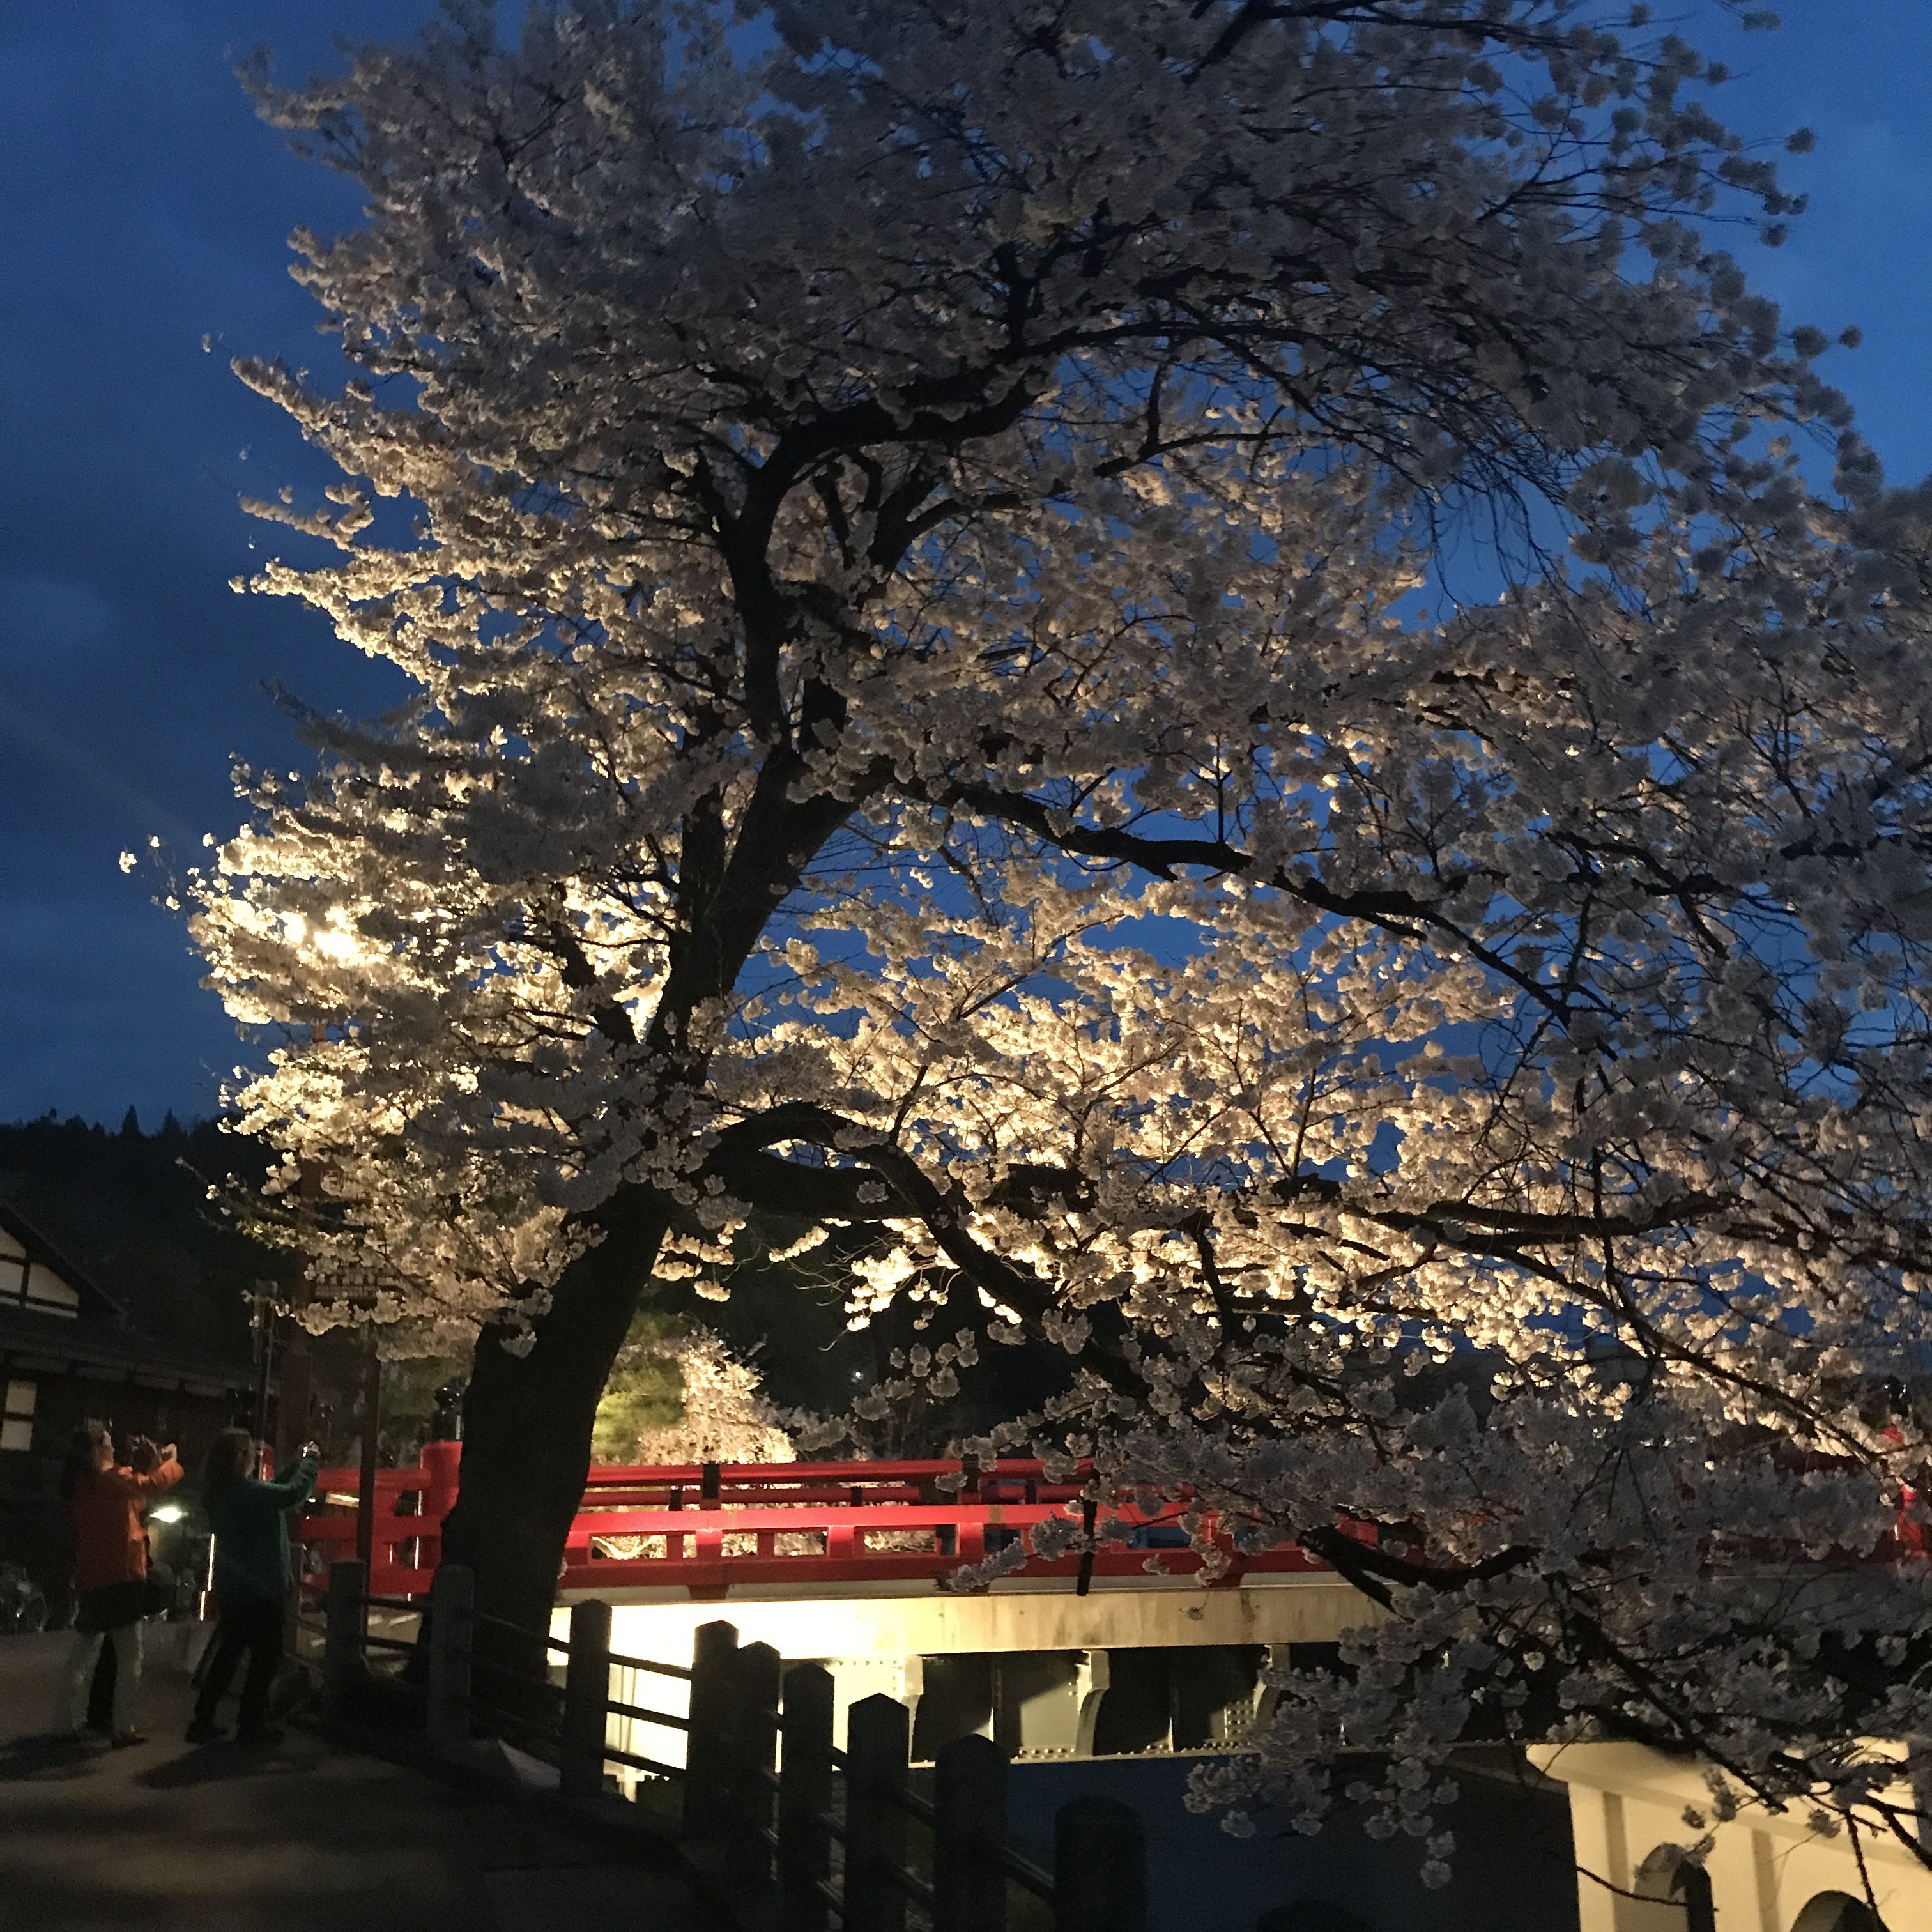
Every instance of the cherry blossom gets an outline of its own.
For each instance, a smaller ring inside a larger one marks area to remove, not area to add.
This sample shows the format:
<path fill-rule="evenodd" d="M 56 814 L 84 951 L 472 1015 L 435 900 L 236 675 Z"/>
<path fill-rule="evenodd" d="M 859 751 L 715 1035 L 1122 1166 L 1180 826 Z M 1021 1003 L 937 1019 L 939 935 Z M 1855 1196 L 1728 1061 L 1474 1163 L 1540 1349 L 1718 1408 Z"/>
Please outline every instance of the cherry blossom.
<path fill-rule="evenodd" d="M 1345 1675 L 1288 1677 L 1256 1751 L 1202 1773 L 1197 1799 L 1316 1826 L 1339 1804 L 1450 1860 L 1443 1764 L 1461 1738 L 1610 1732 L 1699 1750 L 1736 1791 L 1916 1838 L 1899 1781 L 1926 1765 L 1923 1579 L 1883 1558 L 1924 1440 L 1910 1391 L 1928 1347 L 1928 496 L 1886 490 L 1806 328 L 1788 328 L 1728 250 L 1777 236 L 1799 205 L 1714 115 L 1714 71 L 1680 39 L 1564 0 L 800 0 L 772 13 L 584 0 L 535 8 L 502 40 L 480 4 L 296 91 L 252 72 L 262 111 L 364 190 L 367 221 L 338 240 L 298 236 L 298 271 L 359 374 L 338 395 L 278 364 L 238 365 L 344 472 L 322 503 L 260 503 L 300 544 L 253 587 L 306 601 L 416 694 L 374 724 L 309 717 L 308 773 L 243 776 L 249 820 L 190 882 L 195 935 L 230 1010 L 290 1040 L 237 1094 L 243 1126 L 327 1178 L 316 1277 L 480 1329 L 461 1502 L 446 1532 L 499 1614 L 539 1620 L 582 1480 L 597 1394 L 644 1280 L 713 1264 L 755 1210 L 856 1247 L 853 1314 L 967 1285 L 999 1342 L 1042 1337 L 1066 1352 L 1066 1394 L 998 1438 L 1098 1459 L 1101 1486 L 1185 1486 L 1262 1540 L 1300 1541 L 1364 1593 Z M 1328 1768 L 1345 1746 L 1388 1767 L 1338 1788 Z"/>

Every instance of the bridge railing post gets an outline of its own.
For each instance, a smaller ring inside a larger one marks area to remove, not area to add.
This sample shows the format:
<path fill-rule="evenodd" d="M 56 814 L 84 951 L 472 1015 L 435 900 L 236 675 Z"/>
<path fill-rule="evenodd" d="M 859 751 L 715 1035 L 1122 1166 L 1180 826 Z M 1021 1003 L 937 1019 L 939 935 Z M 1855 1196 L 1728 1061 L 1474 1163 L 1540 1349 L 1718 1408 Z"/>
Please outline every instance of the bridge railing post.
<path fill-rule="evenodd" d="M 785 1671 L 782 1682 L 782 1754 L 778 1799 L 778 1932 L 827 1932 L 829 1904 L 823 1889 L 831 1874 L 831 1837 L 826 1822 L 835 1796 L 832 1744 L 835 1688 L 832 1674 L 820 1666 L 800 1664 Z"/>
<path fill-rule="evenodd" d="M 473 1572 L 464 1565 L 444 1564 L 437 1568 L 432 1582 L 429 1612 L 429 1657 L 426 1731 L 431 1748 L 442 1750 L 460 1749 L 470 1736 L 475 1586 Z"/>
<path fill-rule="evenodd" d="M 700 1563 L 722 1562 L 724 1531 L 722 1518 L 715 1514 L 722 1511 L 722 1473 L 719 1464 L 708 1462 L 700 1466 L 700 1510 L 712 1514 L 708 1526 L 697 1530 L 692 1538 L 694 1558 Z"/>
<path fill-rule="evenodd" d="M 733 1712 L 733 1680 L 738 1646 L 736 1628 L 722 1619 L 701 1625 L 695 1634 L 689 1702 L 681 1836 L 686 1849 L 702 1853 L 716 1849 L 728 1829 L 733 1750 L 729 1733 Z"/>
<path fill-rule="evenodd" d="M 1075 1799 L 1060 1810 L 1055 1820 L 1055 1932 L 1147 1932 L 1145 1837 L 1142 1820 L 1130 1808 L 1114 1799 L 1093 1795 Z"/>
<path fill-rule="evenodd" d="M 434 1528 L 419 1541 L 418 1564 L 434 1570 L 440 1566 L 441 1553 L 440 1523 L 452 1507 L 460 1492 L 460 1440 L 436 1440 L 424 1443 L 418 1454 L 418 1465 L 425 1472 L 425 1484 L 421 1495 L 421 1513 L 434 1521 Z"/>
<path fill-rule="evenodd" d="M 592 1799 L 602 1790 L 610 1694 L 611 1610 L 608 1603 L 590 1599 L 572 1606 L 561 1735 L 560 1789 L 565 1799 L 580 1803 Z"/>
<path fill-rule="evenodd" d="M 976 1735 L 959 1738 L 940 1748 L 935 1761 L 933 1864 L 933 1932 L 1005 1932 L 1008 1882 L 1000 1859 L 1006 1840 L 1007 1756 L 991 1738 Z"/>
<path fill-rule="evenodd" d="M 770 1924 L 774 1900 L 776 1764 L 782 1662 L 776 1650 L 760 1642 L 738 1649 L 731 1677 L 732 1702 L 729 1837 L 730 1867 L 739 1922 L 764 1932 Z"/>
<path fill-rule="evenodd" d="M 355 1692 L 366 1676 L 364 1639 L 366 1615 L 366 1564 L 358 1558 L 338 1558 L 329 1566 L 326 1604 L 326 1622 L 322 1676 L 322 1704 L 325 1718 L 339 1722 L 346 1714 Z"/>
<path fill-rule="evenodd" d="M 873 1695 L 852 1705 L 849 1712 L 846 1760 L 847 1803 L 842 1932 L 905 1932 L 906 1897 L 893 1874 L 905 1867 L 908 1814 L 899 1799 L 908 1780 L 910 1714 L 905 1706 L 883 1695 Z"/>

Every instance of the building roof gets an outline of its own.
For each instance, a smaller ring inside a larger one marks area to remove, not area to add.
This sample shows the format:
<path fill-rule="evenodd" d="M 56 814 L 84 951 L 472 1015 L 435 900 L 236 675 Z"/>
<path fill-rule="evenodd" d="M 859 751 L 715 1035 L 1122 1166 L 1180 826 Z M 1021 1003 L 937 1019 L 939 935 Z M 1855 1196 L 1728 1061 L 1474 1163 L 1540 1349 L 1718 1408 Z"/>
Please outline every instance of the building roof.
<path fill-rule="evenodd" d="M 211 1397 L 248 1391 L 254 1378 L 250 1365 L 179 1350 L 134 1328 L 126 1310 L 14 1204 L 0 1198 L 0 1252 L 24 1251 L 32 1270 L 45 1268 L 74 1292 L 66 1312 L 0 1298 L 0 1362 L 26 1375 L 73 1374 L 83 1378 Z"/>
<path fill-rule="evenodd" d="M 76 1314 L 125 1325 L 128 1321 L 128 1310 L 101 1288 L 88 1270 L 78 1263 L 14 1202 L 0 1193 L 0 1253 L 11 1258 L 17 1250 L 28 1262 L 28 1280 L 33 1269 L 46 1269 L 74 1292 L 77 1301 Z"/>
<path fill-rule="evenodd" d="M 60 1316 L 19 1307 L 0 1306 L 0 1364 L 23 1375 L 71 1374 L 89 1380 L 133 1383 L 136 1386 L 209 1397 L 248 1392 L 253 1378 L 249 1364 L 195 1355 L 172 1348 L 130 1327 L 87 1316 Z"/>

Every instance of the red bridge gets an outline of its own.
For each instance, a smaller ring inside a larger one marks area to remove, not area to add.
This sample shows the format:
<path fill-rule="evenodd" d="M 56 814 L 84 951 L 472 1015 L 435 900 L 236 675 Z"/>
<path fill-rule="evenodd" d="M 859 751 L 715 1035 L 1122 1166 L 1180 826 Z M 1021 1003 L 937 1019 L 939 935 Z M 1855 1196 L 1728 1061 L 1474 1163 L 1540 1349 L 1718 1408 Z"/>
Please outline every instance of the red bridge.
<path fill-rule="evenodd" d="M 1216 1517 L 1186 1497 L 1143 1506 L 1130 1490 L 1083 1495 L 1089 1471 L 1006 1459 L 986 1466 L 938 1460 L 593 1468 L 568 1537 L 552 1634 L 562 1643 L 576 1604 L 605 1605 L 619 1703 L 647 1705 L 635 1671 L 682 1670 L 722 1599 L 741 1640 L 822 1665 L 832 1675 L 838 1724 L 855 1700 L 882 1694 L 912 1712 L 914 1756 L 927 1762 L 951 1738 L 980 1731 L 1016 1757 L 1058 1758 L 1237 1748 L 1270 1710 L 1279 1672 L 1318 1661 L 1300 1648 L 1332 1646 L 1383 1612 L 1340 1575 L 1298 1547 L 1252 1548 L 1246 1523 Z M 431 1444 L 416 1468 L 376 1472 L 369 1588 L 400 1621 L 388 1642 L 414 1621 L 403 1602 L 428 1593 L 440 1556 L 438 1531 L 459 1490 L 460 1448 Z M 303 1527 L 311 1579 L 357 1546 L 356 1472 L 329 1470 Z M 623 1717 L 608 1742 L 642 1762 L 682 1764 L 684 1713 L 662 1721 Z M 1005 1560 L 988 1588 L 944 1588 L 959 1567 L 998 1555 Z M 1343 1518 L 1338 1526 L 1366 1542 L 1375 1530 Z M 1918 1546 L 1901 1533 L 1894 1558 Z"/>
<path fill-rule="evenodd" d="M 724 1596 L 735 1586 L 795 1586 L 808 1592 L 874 1583 L 932 1582 L 1018 1543 L 1025 1556 L 1012 1576 L 1078 1579 L 1082 1557 L 1034 1554 L 1039 1526 L 1057 1520 L 1086 1526 L 1083 1464 L 1072 1480 L 1050 1478 L 1039 1461 L 1006 1459 L 984 1466 L 953 1460 L 594 1467 L 567 1540 L 560 1592 L 682 1588 L 699 1600 Z M 460 1444 L 429 1443 L 416 1467 L 376 1472 L 369 1589 L 377 1596 L 417 1596 L 428 1592 L 440 1555 L 439 1528 L 460 1489 Z M 1183 1499 L 1147 1512 L 1126 1492 L 1106 1504 L 1100 1521 L 1106 1536 L 1084 1564 L 1088 1576 L 1150 1582 L 1152 1575 L 1193 1577 L 1204 1561 L 1185 1520 L 1193 1505 Z M 358 1472 L 325 1469 L 300 1532 L 316 1574 L 334 1557 L 356 1553 Z M 1232 1525 L 1203 1512 L 1198 1540 L 1219 1551 L 1226 1565 L 1212 1580 L 1224 1588 L 1250 1577 L 1327 1569 L 1298 1546 L 1244 1550 Z"/>

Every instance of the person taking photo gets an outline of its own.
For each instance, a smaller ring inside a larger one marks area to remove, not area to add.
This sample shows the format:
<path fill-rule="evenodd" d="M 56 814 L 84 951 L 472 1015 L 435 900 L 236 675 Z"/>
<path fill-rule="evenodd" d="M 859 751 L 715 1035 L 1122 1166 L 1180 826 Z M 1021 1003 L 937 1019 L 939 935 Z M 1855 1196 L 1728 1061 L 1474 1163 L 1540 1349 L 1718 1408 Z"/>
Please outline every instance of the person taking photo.
<path fill-rule="evenodd" d="M 300 1460 L 286 1474 L 271 1481 L 259 1479 L 260 1446 L 247 1430 L 233 1427 L 218 1432 L 210 1444 L 204 1468 L 203 1504 L 214 1538 L 214 1584 L 219 1624 L 186 1741 L 196 1744 L 215 1741 L 224 1735 L 216 1720 L 218 1708 L 244 1654 L 248 1659 L 238 1712 L 236 1737 L 242 1742 L 272 1743 L 280 1736 L 266 1717 L 268 1695 L 285 1649 L 287 1604 L 291 1577 L 288 1519 L 310 1496 L 320 1467 L 320 1450 L 313 1443 L 304 1446 Z"/>
<path fill-rule="evenodd" d="M 158 1448 L 143 1436 L 131 1440 L 128 1465 L 116 1465 L 112 1434 L 104 1424 L 90 1419 L 76 1431 L 62 1471 L 59 1491 L 71 1514 L 76 1544 L 76 1636 L 63 1688 L 60 1727 L 77 1738 L 86 1732 L 90 1686 L 104 1643 L 113 1647 L 115 1668 L 110 1742 L 118 1748 L 145 1742 L 134 1720 L 142 1658 L 142 1621 L 147 1611 L 148 1552 L 142 1515 L 148 1504 L 182 1480 L 173 1444 Z"/>

